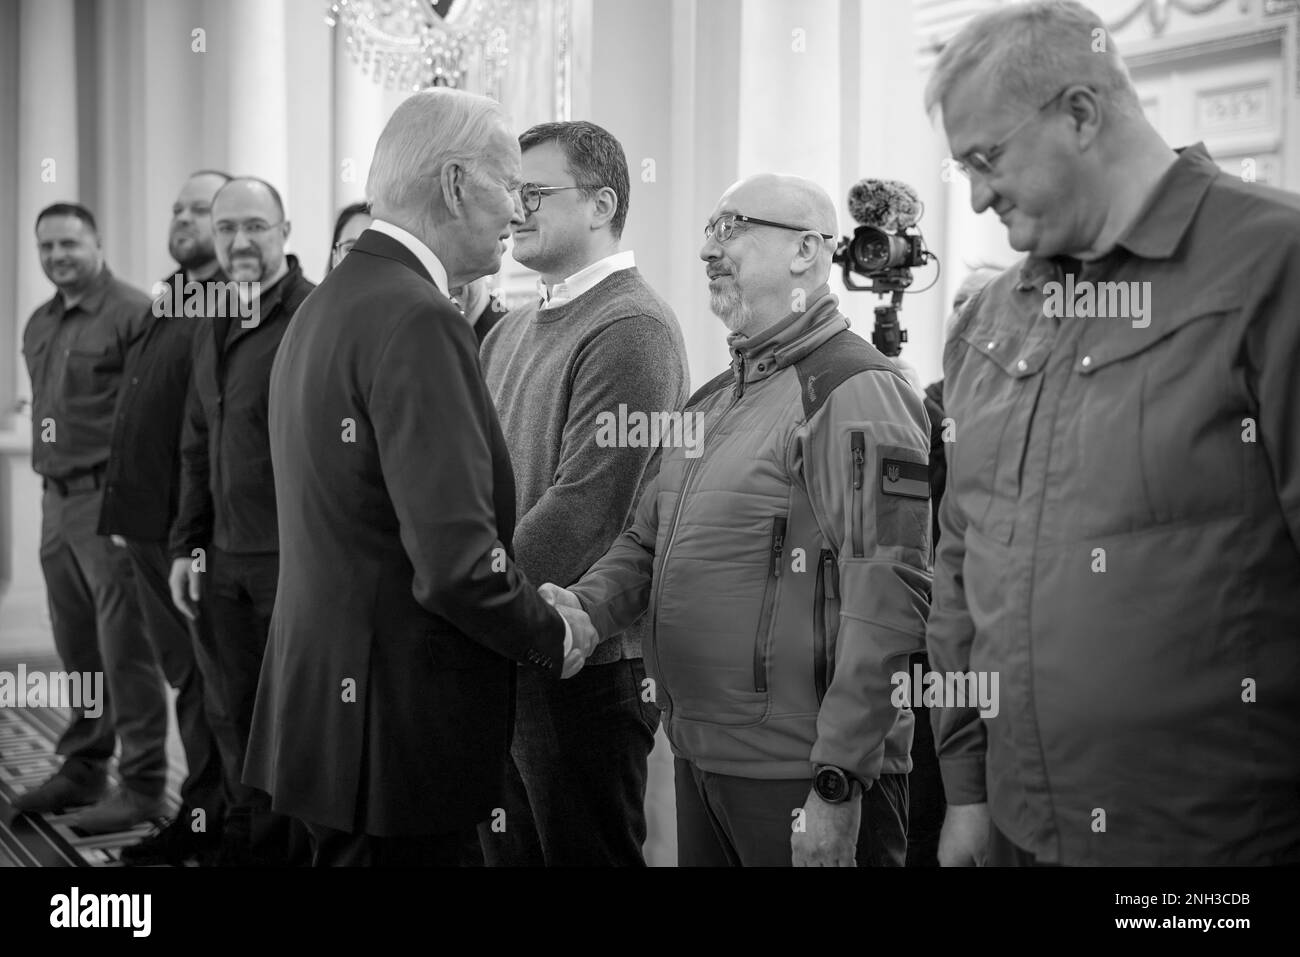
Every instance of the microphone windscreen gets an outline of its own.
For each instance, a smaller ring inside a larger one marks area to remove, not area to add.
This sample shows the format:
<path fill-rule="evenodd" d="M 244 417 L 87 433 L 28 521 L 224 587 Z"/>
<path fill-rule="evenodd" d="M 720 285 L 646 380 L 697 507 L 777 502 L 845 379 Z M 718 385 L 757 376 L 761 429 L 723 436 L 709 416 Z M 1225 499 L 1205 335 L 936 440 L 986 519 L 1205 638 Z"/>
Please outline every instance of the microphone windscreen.
<path fill-rule="evenodd" d="M 851 188 L 848 195 L 848 205 L 851 217 L 858 223 L 894 232 L 915 224 L 921 215 L 922 205 L 917 194 L 908 184 L 894 180 L 862 179 Z"/>

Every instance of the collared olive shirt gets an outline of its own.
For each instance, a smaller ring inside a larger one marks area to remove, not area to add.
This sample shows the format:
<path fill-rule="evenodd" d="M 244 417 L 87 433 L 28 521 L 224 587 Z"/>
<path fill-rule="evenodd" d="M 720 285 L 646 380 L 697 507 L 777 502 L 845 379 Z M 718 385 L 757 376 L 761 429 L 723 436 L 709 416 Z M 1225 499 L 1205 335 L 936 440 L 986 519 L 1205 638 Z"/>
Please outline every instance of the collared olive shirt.
<path fill-rule="evenodd" d="M 79 303 L 67 309 L 60 291 L 33 313 L 23 333 L 23 351 L 32 384 L 33 467 L 40 475 L 64 481 L 100 469 L 108 459 L 114 412 L 127 349 L 145 327 L 151 301 L 147 294 L 115 278 L 105 264 Z"/>
<path fill-rule="evenodd" d="M 953 428 L 928 642 L 933 670 L 998 672 L 999 713 L 982 719 L 972 707 L 935 709 L 936 736 L 949 803 L 986 801 L 996 827 L 1042 861 L 1069 864 L 1265 864 L 1300 860 L 1300 197 L 1228 176 L 1199 145 L 1182 150 L 1142 214 L 1109 254 L 1095 262 L 1027 260 L 992 283 L 964 312 L 945 353 L 945 407 Z M 1119 287 L 1095 286 L 1103 305 L 1080 298 L 1060 310 L 1069 269 L 1078 298 L 1088 283 L 1133 283 L 1125 316 Z"/>

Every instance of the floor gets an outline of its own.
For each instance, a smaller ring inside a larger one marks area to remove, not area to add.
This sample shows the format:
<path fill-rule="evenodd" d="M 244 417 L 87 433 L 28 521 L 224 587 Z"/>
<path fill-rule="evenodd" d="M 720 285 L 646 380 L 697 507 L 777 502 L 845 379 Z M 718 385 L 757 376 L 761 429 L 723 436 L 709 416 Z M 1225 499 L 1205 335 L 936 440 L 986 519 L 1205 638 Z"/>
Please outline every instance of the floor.
<path fill-rule="evenodd" d="M 0 709 L 0 866 L 116 866 L 117 850 L 148 832 L 146 824 L 129 833 L 91 838 L 78 834 L 66 824 L 66 817 L 49 816 L 40 822 L 12 812 L 8 799 L 41 781 L 58 767 L 53 749 L 66 718 L 56 709 Z M 677 864 L 672 755 L 661 728 L 650 761 L 646 801 L 647 835 L 644 851 L 649 866 L 673 866 Z M 25 662 L 28 670 L 60 670 L 47 623 L 27 623 L 19 630 L 0 618 L 0 671 L 16 672 L 18 662 Z M 172 710 L 170 720 L 168 750 L 171 768 L 168 792 L 174 808 L 179 803 L 175 788 L 183 778 L 185 765 Z"/>
<path fill-rule="evenodd" d="M 146 823 L 129 830 L 111 834 L 87 835 L 71 825 L 73 814 L 24 815 L 14 812 L 10 800 L 30 788 L 38 785 L 59 768 L 60 760 L 53 752 L 59 735 L 67 723 L 67 712 L 52 708 L 0 708 L 0 867 L 121 867 L 118 855 L 122 847 L 135 842 L 150 832 L 151 824 Z M 173 722 L 167 745 L 170 770 L 167 794 L 170 813 L 180 804 L 176 786 L 184 775 L 184 758 Z M 0 672 L 16 673 L 19 662 L 25 665 L 28 672 L 60 670 L 59 660 L 51 653 L 0 657 Z"/>

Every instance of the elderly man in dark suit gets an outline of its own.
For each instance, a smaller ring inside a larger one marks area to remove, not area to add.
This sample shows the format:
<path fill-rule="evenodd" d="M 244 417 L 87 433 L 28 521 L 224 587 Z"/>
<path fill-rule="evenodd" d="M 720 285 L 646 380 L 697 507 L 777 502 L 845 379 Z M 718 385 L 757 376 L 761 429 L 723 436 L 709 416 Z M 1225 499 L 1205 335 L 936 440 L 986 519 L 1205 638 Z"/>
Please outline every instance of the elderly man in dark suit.
<path fill-rule="evenodd" d="M 474 331 L 446 291 L 497 270 L 511 226 L 524 220 L 518 195 L 520 152 L 498 105 L 488 98 L 442 89 L 416 94 L 399 106 L 378 141 L 368 184 L 375 222 L 302 309 L 286 334 L 272 374 L 270 416 L 281 547 L 280 580 L 244 777 L 273 796 L 273 808 L 308 823 L 316 865 L 452 864 L 502 800 L 502 773 L 512 725 L 516 661 L 559 677 L 576 674 L 596 640 L 586 615 L 550 608 L 512 563 L 515 486 L 509 457 L 479 366 Z"/>

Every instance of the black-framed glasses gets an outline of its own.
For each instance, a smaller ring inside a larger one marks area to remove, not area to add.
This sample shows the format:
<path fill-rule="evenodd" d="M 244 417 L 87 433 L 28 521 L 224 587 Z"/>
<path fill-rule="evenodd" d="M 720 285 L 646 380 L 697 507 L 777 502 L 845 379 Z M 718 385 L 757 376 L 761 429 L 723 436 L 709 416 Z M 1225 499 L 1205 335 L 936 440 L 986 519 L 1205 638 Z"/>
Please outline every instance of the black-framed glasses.
<path fill-rule="evenodd" d="M 344 240 L 337 243 L 332 247 L 334 258 L 336 264 L 344 258 L 347 254 L 351 252 L 358 240 L 353 239 L 351 240 Z"/>
<path fill-rule="evenodd" d="M 250 239 L 259 240 L 265 237 L 275 228 L 283 224 L 284 220 L 269 224 L 260 220 L 247 221 L 249 222 L 237 223 L 226 221 L 218 222 L 214 227 L 214 232 L 224 239 L 232 239 L 242 230 Z"/>
<path fill-rule="evenodd" d="M 827 240 L 833 240 L 834 236 L 820 232 L 814 229 L 771 221 L 748 216 L 741 214 L 729 213 L 721 216 L 704 227 L 704 233 L 707 239 L 717 238 L 718 243 L 726 243 L 734 235 L 736 224 L 740 222 L 755 225 L 760 225 L 800 232 L 811 232 Z"/>
<path fill-rule="evenodd" d="M 598 185 L 544 186 L 533 183 L 526 183 L 517 188 L 524 208 L 526 212 L 534 212 L 539 209 L 544 195 L 555 192 L 578 189 L 589 190 L 596 190 L 604 187 Z"/>
<path fill-rule="evenodd" d="M 975 149 L 968 151 L 961 157 L 955 157 L 954 162 L 959 171 L 969 179 L 972 171 L 983 176 L 989 176 L 994 172 L 996 161 L 1004 151 L 1008 143 L 1044 111 L 1076 84 L 1069 84 L 1061 89 L 1032 113 L 1027 116 L 1000 140 L 986 150 Z"/>

